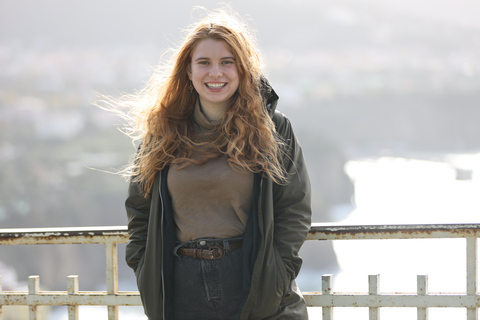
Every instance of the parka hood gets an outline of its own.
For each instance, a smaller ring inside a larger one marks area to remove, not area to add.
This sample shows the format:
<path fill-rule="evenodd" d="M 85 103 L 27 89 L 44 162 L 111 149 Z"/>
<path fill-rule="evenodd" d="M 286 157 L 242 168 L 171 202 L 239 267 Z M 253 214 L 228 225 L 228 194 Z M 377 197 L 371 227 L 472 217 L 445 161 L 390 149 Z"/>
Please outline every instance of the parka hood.
<path fill-rule="evenodd" d="M 279 97 L 269 83 L 267 79 L 263 76 L 262 75 L 260 82 L 261 87 L 260 90 L 265 103 L 265 107 L 266 107 L 268 112 L 271 117 L 274 115 Z"/>

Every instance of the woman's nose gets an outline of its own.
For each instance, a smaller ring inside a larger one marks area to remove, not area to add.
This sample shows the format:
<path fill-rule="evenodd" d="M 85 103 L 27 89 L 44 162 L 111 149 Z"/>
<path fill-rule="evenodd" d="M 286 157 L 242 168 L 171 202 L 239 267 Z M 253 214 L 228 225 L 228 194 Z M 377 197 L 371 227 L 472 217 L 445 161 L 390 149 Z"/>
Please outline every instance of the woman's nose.
<path fill-rule="evenodd" d="M 217 65 L 213 65 L 211 69 L 210 70 L 209 74 L 210 76 L 214 76 L 217 77 L 222 76 L 222 72 L 221 67 Z"/>

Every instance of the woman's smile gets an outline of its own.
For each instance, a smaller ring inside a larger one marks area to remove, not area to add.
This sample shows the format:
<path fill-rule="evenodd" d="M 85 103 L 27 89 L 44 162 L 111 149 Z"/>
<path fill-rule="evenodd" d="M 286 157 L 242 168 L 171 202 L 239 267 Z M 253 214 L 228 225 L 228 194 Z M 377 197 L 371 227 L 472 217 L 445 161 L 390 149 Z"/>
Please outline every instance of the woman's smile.
<path fill-rule="evenodd" d="M 206 86 L 211 89 L 221 89 L 227 85 L 227 83 L 206 83 Z"/>

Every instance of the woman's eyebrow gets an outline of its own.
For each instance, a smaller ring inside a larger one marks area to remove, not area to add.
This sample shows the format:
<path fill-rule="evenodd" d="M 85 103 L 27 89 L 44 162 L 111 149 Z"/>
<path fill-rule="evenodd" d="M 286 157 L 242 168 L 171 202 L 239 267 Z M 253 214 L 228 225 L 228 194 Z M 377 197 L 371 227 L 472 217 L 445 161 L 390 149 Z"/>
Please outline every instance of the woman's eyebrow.
<path fill-rule="evenodd" d="M 197 58 L 193 61 L 205 60 L 209 60 L 212 58 L 204 57 L 199 57 Z M 219 59 L 221 60 L 225 60 L 230 59 L 234 60 L 236 59 L 232 56 L 226 56 L 228 57 L 223 57 Z"/>

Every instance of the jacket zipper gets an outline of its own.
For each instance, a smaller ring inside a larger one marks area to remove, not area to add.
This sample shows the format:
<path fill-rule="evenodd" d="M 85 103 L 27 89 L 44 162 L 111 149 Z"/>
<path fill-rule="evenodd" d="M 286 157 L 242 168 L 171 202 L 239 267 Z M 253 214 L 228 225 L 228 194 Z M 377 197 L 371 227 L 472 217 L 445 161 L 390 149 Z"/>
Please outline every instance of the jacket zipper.
<path fill-rule="evenodd" d="M 161 204 L 161 221 L 160 225 L 162 226 L 160 231 L 160 235 L 162 240 L 162 247 L 163 245 L 163 240 L 164 242 L 163 235 L 163 229 L 164 209 L 164 203 L 162 195 L 161 184 L 161 173 L 159 179 L 160 180 L 158 193 L 159 191 L 159 196 Z M 164 275 L 163 258 L 162 256 L 161 262 L 161 270 L 162 290 L 162 305 L 163 303 L 162 312 L 162 316 L 164 320 L 165 318 L 165 296 Z M 162 254 L 163 256 L 163 247 L 162 249 Z"/>

